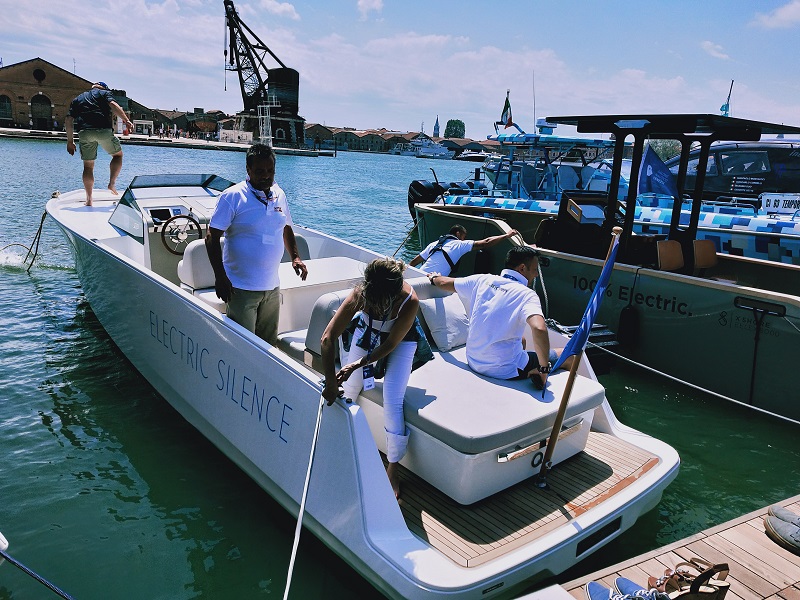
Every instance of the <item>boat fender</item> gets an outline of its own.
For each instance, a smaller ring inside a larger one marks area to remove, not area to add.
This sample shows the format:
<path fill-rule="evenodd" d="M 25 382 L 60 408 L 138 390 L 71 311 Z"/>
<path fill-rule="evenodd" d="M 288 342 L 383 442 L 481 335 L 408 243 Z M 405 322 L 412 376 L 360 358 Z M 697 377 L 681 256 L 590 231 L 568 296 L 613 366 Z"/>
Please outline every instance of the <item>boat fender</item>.
<path fill-rule="evenodd" d="M 474 274 L 485 274 L 491 272 L 491 254 L 489 250 L 481 249 L 476 251 L 474 270 Z"/>
<path fill-rule="evenodd" d="M 617 340 L 624 348 L 629 349 L 635 347 L 638 343 L 640 331 L 640 321 L 641 317 L 638 309 L 633 305 L 630 299 L 629 303 L 620 311 L 617 332 Z M 632 300 L 634 290 L 638 279 L 639 269 L 637 269 L 631 291 L 630 297 Z"/>
<path fill-rule="evenodd" d="M 640 326 L 640 316 L 637 308 L 629 304 L 620 311 L 617 332 L 617 340 L 624 348 L 632 348 L 637 344 L 639 336 Z"/>

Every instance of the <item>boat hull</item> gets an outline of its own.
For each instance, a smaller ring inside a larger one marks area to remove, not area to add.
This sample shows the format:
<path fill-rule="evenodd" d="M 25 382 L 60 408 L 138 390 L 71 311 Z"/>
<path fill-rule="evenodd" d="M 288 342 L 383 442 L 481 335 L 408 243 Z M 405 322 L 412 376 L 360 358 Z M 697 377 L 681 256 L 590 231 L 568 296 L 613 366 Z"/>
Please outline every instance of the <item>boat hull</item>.
<path fill-rule="evenodd" d="M 624 352 L 633 359 L 673 376 L 751 406 L 800 422 L 800 403 L 795 402 L 796 385 L 786 372 L 786 360 L 796 352 L 800 336 L 795 324 L 800 323 L 800 298 L 722 281 L 708 280 L 620 264 L 615 268 L 597 319 L 615 329 L 621 338 L 632 336 L 624 345 Z M 545 251 L 551 262 L 544 270 L 545 284 L 551 299 L 551 316 L 564 324 L 579 321 L 601 269 L 602 262 L 577 256 Z M 636 313 L 637 331 L 627 332 L 621 318 L 623 310 Z M 754 313 L 753 306 L 765 306 L 784 315 Z"/>
<path fill-rule="evenodd" d="M 80 202 L 63 198 L 49 202 L 48 209 L 72 247 L 77 272 L 87 299 L 103 327 L 132 364 L 175 409 L 294 516 L 298 512 L 320 399 L 320 374 L 259 339 L 175 284 L 116 249 L 137 245 L 124 236 L 93 239 L 88 217 L 100 218 L 100 210 L 80 215 Z M 594 416 L 598 427 L 654 454 L 654 465 L 622 493 L 611 496 L 569 519 L 568 523 L 480 565 L 465 568 L 451 561 L 420 536 L 412 534 L 392 491 L 365 411 L 358 405 L 339 401 L 324 409 L 303 524 L 379 590 L 392 598 L 493 598 L 513 588 L 560 572 L 618 536 L 658 503 L 664 488 L 676 476 L 679 462 L 676 452 L 663 443 L 618 425 L 605 400 Z M 317 233 L 313 248 L 338 244 L 353 253 L 359 249 Z M 109 237 L 115 232 L 107 226 L 103 230 Z"/>

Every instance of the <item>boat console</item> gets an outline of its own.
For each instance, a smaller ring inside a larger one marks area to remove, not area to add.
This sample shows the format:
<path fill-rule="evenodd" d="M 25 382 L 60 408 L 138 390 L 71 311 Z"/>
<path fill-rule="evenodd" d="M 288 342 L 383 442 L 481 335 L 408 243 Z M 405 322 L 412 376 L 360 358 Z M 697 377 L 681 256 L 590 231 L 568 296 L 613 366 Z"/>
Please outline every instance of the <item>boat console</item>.
<path fill-rule="evenodd" d="M 109 220 L 110 224 L 126 233 L 144 246 L 145 266 L 174 283 L 179 283 L 176 267 L 189 244 L 204 237 L 219 194 L 233 183 L 214 175 L 153 175 L 136 177 L 124 192 Z"/>

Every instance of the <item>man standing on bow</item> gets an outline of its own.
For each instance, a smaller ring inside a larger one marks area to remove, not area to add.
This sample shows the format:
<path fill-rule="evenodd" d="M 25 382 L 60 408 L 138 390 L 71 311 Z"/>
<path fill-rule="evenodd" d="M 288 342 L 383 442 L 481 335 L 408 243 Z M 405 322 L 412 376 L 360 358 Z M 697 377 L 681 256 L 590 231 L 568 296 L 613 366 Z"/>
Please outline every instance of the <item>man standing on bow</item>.
<path fill-rule="evenodd" d="M 246 156 L 247 179 L 225 190 L 220 196 L 209 224 L 206 246 L 210 262 L 215 274 L 215 289 L 217 296 L 227 304 L 227 316 L 271 344 L 276 345 L 280 304 L 279 275 L 278 269 L 285 248 L 291 258 L 294 271 L 305 281 L 308 269 L 300 258 L 285 193 L 274 181 L 276 158 L 272 148 L 261 142 L 250 147 Z M 225 238 L 224 249 L 220 241 L 224 233 Z"/>
<path fill-rule="evenodd" d="M 106 83 L 98 82 L 93 84 L 90 90 L 79 95 L 71 102 L 68 114 L 65 119 L 65 127 L 67 134 L 67 151 L 73 156 L 76 148 L 74 141 L 74 129 L 80 132 L 79 140 L 80 154 L 84 165 L 82 178 L 86 194 L 86 206 L 92 206 L 92 194 L 94 183 L 94 165 L 97 155 L 98 143 L 111 157 L 108 189 L 116 195 L 116 180 L 121 170 L 123 153 L 119 139 L 115 136 L 112 128 L 111 113 L 119 117 L 132 129 L 133 124 L 120 106 L 115 100 Z"/>

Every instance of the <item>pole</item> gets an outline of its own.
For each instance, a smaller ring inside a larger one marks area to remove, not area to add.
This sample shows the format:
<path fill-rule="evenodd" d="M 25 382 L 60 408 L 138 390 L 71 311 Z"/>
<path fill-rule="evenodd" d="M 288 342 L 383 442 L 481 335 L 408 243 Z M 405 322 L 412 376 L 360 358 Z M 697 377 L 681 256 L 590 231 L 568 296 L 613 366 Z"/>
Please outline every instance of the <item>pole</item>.
<path fill-rule="evenodd" d="M 570 369 L 568 378 L 556 418 L 548 440 L 540 471 L 535 480 L 537 487 L 544 488 L 547 486 L 546 479 L 547 474 L 552 465 L 552 459 L 559 435 L 564 419 L 570 396 L 581 360 L 583 356 L 583 347 L 573 357 L 573 361 Z M 614 227 L 612 231 L 612 238 L 606 258 L 604 262 L 604 269 L 610 258 L 612 250 L 616 241 L 622 230 L 620 227 Z"/>
<path fill-rule="evenodd" d="M 321 394 L 318 409 L 315 427 L 312 440 L 308 465 L 301 498 L 298 517 L 290 559 L 285 590 L 283 596 L 283 600 L 287 600 L 291 583 L 292 576 L 302 528 L 302 523 L 310 480 L 317 440 L 320 428 L 323 408 L 326 399 Z"/>
<path fill-rule="evenodd" d="M 546 481 L 547 473 L 552 465 L 551 463 L 558 438 L 565 416 L 568 403 L 583 353 L 582 348 L 574 357 L 573 362 L 570 369 L 568 378 L 556 418 L 548 440 L 540 471 L 536 478 L 535 482 L 538 487 L 543 488 L 547 485 Z"/>

